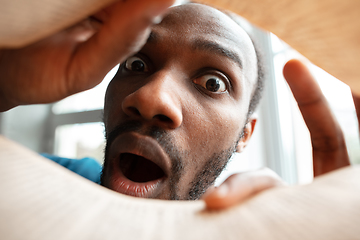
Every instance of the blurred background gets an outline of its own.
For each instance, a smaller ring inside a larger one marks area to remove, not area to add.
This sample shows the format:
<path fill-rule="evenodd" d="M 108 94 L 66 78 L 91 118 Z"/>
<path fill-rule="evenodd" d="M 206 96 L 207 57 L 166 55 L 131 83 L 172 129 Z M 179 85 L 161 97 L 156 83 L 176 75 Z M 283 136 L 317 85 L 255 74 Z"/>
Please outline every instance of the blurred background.
<path fill-rule="evenodd" d="M 282 69 L 287 60 L 294 58 L 302 58 L 301 55 L 280 40 L 273 34 L 263 32 L 244 21 L 243 27 L 256 38 L 265 56 L 265 66 L 267 67 L 266 84 L 263 97 L 256 113 L 259 119 L 250 143 L 243 153 L 234 155 L 226 170 L 218 179 L 217 184 L 232 173 L 267 167 L 278 173 L 287 183 L 294 184 L 311 182 L 312 178 L 311 145 L 308 131 L 305 125 L 296 103 L 282 75 Z M 54 154 L 62 157 L 73 158 L 93 157 L 102 164 L 105 143 L 102 119 L 102 110 L 104 102 L 104 95 L 109 82 L 117 71 L 117 67 L 108 73 L 103 82 L 93 89 L 69 97 L 53 104 L 41 105 L 21 106 L 0 114 L 0 134 L 12 139 L 37 152 Z M 330 105 L 344 132 L 349 153 L 352 163 L 360 163 L 359 133 L 355 110 L 349 87 L 315 66 L 311 65 L 311 70 L 316 77 Z"/>

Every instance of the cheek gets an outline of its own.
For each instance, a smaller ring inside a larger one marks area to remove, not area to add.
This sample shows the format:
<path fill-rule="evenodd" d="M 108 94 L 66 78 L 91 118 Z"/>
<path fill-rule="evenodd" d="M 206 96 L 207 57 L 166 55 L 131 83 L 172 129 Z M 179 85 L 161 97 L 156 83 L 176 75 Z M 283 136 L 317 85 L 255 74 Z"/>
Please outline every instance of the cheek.
<path fill-rule="evenodd" d="M 195 106 L 193 104 L 188 106 L 187 111 L 184 112 L 184 122 L 183 126 L 187 134 L 188 147 L 195 155 L 197 159 L 209 158 L 213 154 L 227 149 L 233 146 L 235 141 L 237 140 L 241 132 L 246 119 L 245 120 L 246 114 L 239 105 L 231 104 L 226 105 L 224 104 L 204 104 Z"/>
<path fill-rule="evenodd" d="M 184 119 L 182 129 L 176 136 L 177 141 L 181 137 L 183 142 L 180 146 L 186 146 L 186 150 L 191 154 L 184 160 L 185 164 L 185 173 L 182 177 L 182 181 L 183 191 L 187 191 L 192 187 L 192 183 L 205 167 L 209 160 L 216 154 L 226 151 L 230 148 L 235 147 L 234 144 L 238 139 L 243 128 L 246 114 L 239 107 L 219 105 L 214 106 L 189 104 L 186 111 L 184 111 Z"/>

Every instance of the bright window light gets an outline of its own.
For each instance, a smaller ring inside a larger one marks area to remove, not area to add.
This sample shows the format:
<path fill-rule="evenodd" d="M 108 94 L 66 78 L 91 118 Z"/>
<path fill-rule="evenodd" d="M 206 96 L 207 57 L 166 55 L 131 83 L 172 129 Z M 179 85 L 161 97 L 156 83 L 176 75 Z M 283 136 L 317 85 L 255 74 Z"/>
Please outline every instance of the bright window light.
<path fill-rule="evenodd" d="M 97 159 L 101 164 L 103 161 L 103 154 L 105 145 L 104 130 L 103 123 L 87 123 L 85 124 L 76 124 L 59 126 L 56 130 L 55 137 L 55 155 L 63 157 L 77 159 L 87 157 L 91 157 Z"/>
<path fill-rule="evenodd" d="M 62 100 L 54 104 L 53 109 L 54 114 L 60 114 L 76 112 L 88 111 L 93 110 L 102 109 L 104 105 L 104 98 L 107 87 L 109 83 L 115 75 L 119 66 L 118 65 L 110 71 L 105 77 L 104 79 L 99 85 L 92 89 L 73 95 Z"/>

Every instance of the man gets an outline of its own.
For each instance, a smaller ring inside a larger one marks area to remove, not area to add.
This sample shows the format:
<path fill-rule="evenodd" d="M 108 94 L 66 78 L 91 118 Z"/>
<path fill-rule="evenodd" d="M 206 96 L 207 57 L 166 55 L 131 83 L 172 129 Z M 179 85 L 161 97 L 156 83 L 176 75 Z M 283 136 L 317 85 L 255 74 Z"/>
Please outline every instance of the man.
<path fill-rule="evenodd" d="M 138 197 L 181 200 L 192 200 L 199 199 L 222 171 L 233 153 L 242 151 L 248 142 L 254 129 L 256 121 L 252 114 L 259 99 L 262 83 L 262 67 L 254 46 L 249 36 L 233 19 L 219 10 L 200 4 L 187 4 L 171 8 L 160 24 L 153 26 L 147 42 L 141 50 L 122 64 L 108 88 L 105 99 L 104 115 L 107 143 L 102 180 L 103 185 L 118 192 Z M 312 134 L 315 151 L 314 160 L 318 165 L 315 169 L 315 176 L 349 164 L 347 153 L 343 137 L 338 138 L 338 133 L 332 134 L 334 129 L 342 131 L 326 109 L 321 103 L 316 111 L 320 117 L 325 116 L 328 125 L 316 124 L 312 127 L 318 129 Z M 265 174 L 268 187 L 281 184 L 274 178 L 270 178 Z M 312 95 L 309 91 L 304 97 L 304 102 L 311 103 L 312 96 L 316 100 L 320 95 Z M 322 144 L 330 138 L 336 139 L 333 144 Z M 234 191 L 241 191 L 241 186 L 237 186 Z M 301 107 L 303 111 L 311 106 Z M 291 72 L 296 71 L 296 63 Z M 299 78 L 301 71 L 294 78 Z M 288 68 L 295 64 L 289 63 Z M 337 150 L 338 154 L 333 157 Z"/>
<path fill-rule="evenodd" d="M 224 168 L 234 151 L 241 152 L 251 137 L 256 121 L 251 115 L 256 102 L 260 93 L 256 51 L 249 37 L 241 27 L 225 14 L 213 8 L 198 4 L 187 4 L 172 8 L 159 25 L 155 25 L 145 46 L 135 55 L 129 58 L 122 64 L 107 90 L 104 111 L 104 118 L 107 140 L 106 154 L 102 180 L 103 185 L 121 193 L 141 197 L 168 199 L 198 199 L 215 180 Z"/>
<path fill-rule="evenodd" d="M 29 153 L 24 154 L 11 144 L 7 144 L 8 149 L 2 148 L 2 181 L 1 188 L 3 195 L 1 199 L 3 230 L 0 235 L 7 239 L 16 239 L 24 237 L 38 239 L 62 239 L 66 238 L 87 239 L 117 239 L 121 236 L 128 239 L 155 239 L 159 238 L 182 239 L 196 239 L 200 236 L 212 239 L 221 237 L 228 239 L 238 236 L 251 239 L 288 239 L 296 236 L 300 239 L 318 239 L 341 238 L 355 239 L 358 234 L 356 226 L 357 221 L 352 218 L 344 223 L 340 220 L 348 220 L 349 212 L 354 213 L 357 205 L 347 205 L 349 201 L 340 202 L 336 201 L 329 205 L 323 204 L 331 200 L 331 194 L 317 194 L 316 183 L 312 192 L 305 189 L 296 191 L 295 188 L 288 188 L 292 194 L 283 200 L 284 195 L 271 193 L 274 205 L 269 205 L 266 198 L 258 198 L 245 204 L 245 208 L 218 214 L 208 214 L 203 212 L 200 202 L 182 204 L 157 201 L 141 201 L 115 194 L 81 180 Z M 304 116 L 312 133 L 318 133 L 313 123 L 325 123 L 330 133 L 338 133 L 327 117 L 326 108 L 316 85 L 304 66 L 297 61 L 291 61 L 285 67 L 284 72 L 302 108 Z M 2 107 L 10 108 L 17 104 L 44 101 L 35 98 L 45 89 L 49 96 L 55 93 L 57 88 L 47 88 L 40 84 L 33 88 L 28 87 L 35 78 L 40 79 L 48 72 L 48 68 L 43 66 L 29 78 L 18 78 L 22 74 L 8 75 L 5 68 L 1 68 L 1 76 L 6 76 L 8 81 L 0 81 L 1 89 L 16 89 L 0 96 Z M 63 48 L 62 41 L 46 41 L 21 49 L 7 52 L 6 56 L 2 55 L 2 64 L 9 66 L 15 62 L 21 63 L 11 69 L 21 69 L 22 64 L 33 66 L 34 61 L 40 58 L 24 58 L 33 61 L 19 61 L 24 59 L 22 53 L 37 53 L 43 56 L 53 49 L 48 47 L 46 51 L 28 51 L 35 48 L 44 49 L 44 43 Z M 231 185 L 235 181 L 230 181 L 218 196 L 235 199 L 233 194 L 237 189 Z M 94 69 L 82 68 L 87 65 L 76 64 L 71 73 L 90 72 L 94 73 Z M 68 83 L 69 78 L 54 77 L 53 83 Z M 342 193 L 355 192 L 357 184 L 349 191 L 342 192 L 338 200 L 348 199 L 350 195 L 342 196 Z M 319 217 L 324 212 L 333 214 L 325 215 L 340 221 L 332 221 Z M 111 56 L 110 51 L 106 51 L 103 61 L 109 63 Z M 27 88 L 20 89 L 17 83 L 26 84 Z M 115 137 L 114 143 L 109 146 L 111 155 L 112 148 L 117 140 Z M 332 188 L 327 186 L 325 192 L 330 193 Z M 295 194 L 300 194 L 300 199 L 294 200 Z M 19 94 L 19 89 L 29 94 Z M 315 111 L 325 106 L 325 111 Z M 302 226 L 293 231 L 292 226 Z M 332 151 L 331 154 L 338 155 L 338 151 Z M 108 50 L 116 46 L 107 45 Z M 304 210 L 303 206 L 313 206 Z M 54 58 L 41 58 L 48 61 Z M 32 94 L 35 89 L 39 90 L 36 94 Z M 339 175 L 337 179 L 341 180 L 343 175 Z M 111 127 L 111 120 L 106 123 Z M 302 101 L 310 98 L 310 102 Z M 308 91 L 303 91 L 305 85 Z M 18 97 L 24 97 L 21 102 Z M 340 231 L 346 228 L 350 231 Z M 347 214 L 342 215 L 344 209 Z M 131 58 L 126 61 L 133 62 Z M 286 208 L 281 208 L 283 203 Z M 334 212 L 333 206 L 337 207 Z M 304 95 L 309 95 L 307 99 Z M 184 138 L 181 142 L 186 142 Z M 171 209 L 175 205 L 179 206 Z"/>
<path fill-rule="evenodd" d="M 160 25 L 154 26 L 148 42 L 138 55 L 127 59 L 110 85 L 107 95 L 105 110 L 105 125 L 107 129 L 108 144 L 103 179 L 103 185 L 119 192 L 136 196 L 169 199 L 197 199 L 214 180 L 224 167 L 233 151 L 241 151 L 251 136 L 256 120 L 249 117 L 252 110 L 249 106 L 255 92 L 257 80 L 257 60 L 255 50 L 248 36 L 237 24 L 224 14 L 214 9 L 201 5 L 192 4 L 171 9 L 169 14 Z M 107 22 L 103 14 L 98 14 L 93 17 L 100 22 Z M 3 53 L 4 59 L 9 59 L 13 51 Z M 82 35 L 74 32 L 77 41 Z M 156 174 L 148 174 L 147 169 L 151 169 Z M 177 34 L 175 39 L 170 29 Z M 45 45 L 43 40 L 36 45 Z"/>
<path fill-rule="evenodd" d="M 251 39 L 240 26 L 224 13 L 208 6 L 196 4 L 187 4 L 182 6 L 172 8 L 161 24 L 154 26 L 146 45 L 135 55 L 127 59 L 121 66 L 117 74 L 109 86 L 106 98 L 104 122 L 106 127 L 108 144 L 103 174 L 102 184 L 121 193 L 141 197 L 168 199 L 198 199 L 215 180 L 225 167 L 233 152 L 241 152 L 249 140 L 257 120 L 251 116 L 259 100 L 262 87 L 262 68 Z M 64 166 L 78 173 L 84 173 L 88 159 L 76 160 L 66 159 L 45 155 Z M 98 180 L 91 173 L 88 178 Z M 188 21 L 180 21 L 185 17 Z M 198 22 L 195 27 L 192 22 Z M 96 165 L 94 171 L 99 171 Z M 112 145 L 115 140 L 116 148 Z"/>

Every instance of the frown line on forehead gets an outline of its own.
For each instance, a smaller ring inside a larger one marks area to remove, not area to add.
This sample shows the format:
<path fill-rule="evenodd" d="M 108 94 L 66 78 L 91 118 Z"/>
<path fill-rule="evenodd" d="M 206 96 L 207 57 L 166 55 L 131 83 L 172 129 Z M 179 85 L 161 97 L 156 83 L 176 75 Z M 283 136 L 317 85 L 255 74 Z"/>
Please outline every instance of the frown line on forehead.
<path fill-rule="evenodd" d="M 243 67 L 242 61 L 237 53 L 225 47 L 218 43 L 212 41 L 201 39 L 197 39 L 193 42 L 193 46 L 192 46 L 194 50 L 199 50 L 211 52 L 213 54 L 222 56 L 226 57 L 230 59 L 239 65 L 240 69 L 244 68 Z"/>
<path fill-rule="evenodd" d="M 208 52 L 214 55 L 218 55 L 224 57 L 225 57 L 236 63 L 240 68 L 241 69 L 243 69 L 243 63 L 239 55 L 234 51 L 233 51 L 227 47 L 220 44 L 214 41 L 199 38 L 191 41 L 190 47 L 194 50 Z M 160 34 L 154 31 L 152 31 L 149 36 L 147 42 L 148 43 L 161 44 L 161 38 Z"/>

